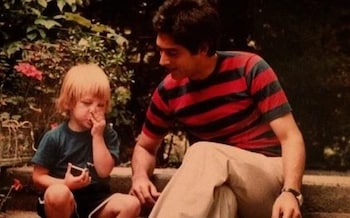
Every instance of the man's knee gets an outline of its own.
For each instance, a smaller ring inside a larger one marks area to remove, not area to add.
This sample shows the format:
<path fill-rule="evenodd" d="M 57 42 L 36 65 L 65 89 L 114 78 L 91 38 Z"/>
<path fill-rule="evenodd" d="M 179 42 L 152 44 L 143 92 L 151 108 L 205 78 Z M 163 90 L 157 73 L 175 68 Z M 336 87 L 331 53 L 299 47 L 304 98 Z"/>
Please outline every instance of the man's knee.
<path fill-rule="evenodd" d="M 212 143 L 203 141 L 202 141 L 194 143 L 190 146 L 186 153 L 186 156 L 199 155 L 203 156 L 204 154 L 209 153 L 213 150 L 213 146 Z"/>

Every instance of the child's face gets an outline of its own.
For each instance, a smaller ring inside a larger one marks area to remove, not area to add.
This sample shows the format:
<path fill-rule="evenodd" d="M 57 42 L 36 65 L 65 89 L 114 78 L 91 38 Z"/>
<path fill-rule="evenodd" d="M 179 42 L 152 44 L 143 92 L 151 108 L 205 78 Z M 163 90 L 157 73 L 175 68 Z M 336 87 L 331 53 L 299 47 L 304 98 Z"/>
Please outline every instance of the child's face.
<path fill-rule="evenodd" d="M 70 119 L 69 123 L 71 128 L 76 131 L 82 131 L 90 129 L 92 126 L 92 122 L 91 120 L 92 116 L 104 117 L 104 115 L 106 111 L 106 100 L 100 98 L 96 96 L 89 94 L 85 95 L 79 100 L 76 103 L 72 108 L 70 114 Z"/>

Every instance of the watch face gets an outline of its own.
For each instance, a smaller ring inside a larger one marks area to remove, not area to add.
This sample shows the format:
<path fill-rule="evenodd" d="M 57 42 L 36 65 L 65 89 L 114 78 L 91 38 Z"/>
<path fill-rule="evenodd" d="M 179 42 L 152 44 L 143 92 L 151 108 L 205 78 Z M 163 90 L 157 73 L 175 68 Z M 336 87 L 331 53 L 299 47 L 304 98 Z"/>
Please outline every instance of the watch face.
<path fill-rule="evenodd" d="M 299 203 L 299 206 L 302 206 L 303 202 L 303 198 L 302 194 L 300 194 L 297 196 L 296 197 Z"/>

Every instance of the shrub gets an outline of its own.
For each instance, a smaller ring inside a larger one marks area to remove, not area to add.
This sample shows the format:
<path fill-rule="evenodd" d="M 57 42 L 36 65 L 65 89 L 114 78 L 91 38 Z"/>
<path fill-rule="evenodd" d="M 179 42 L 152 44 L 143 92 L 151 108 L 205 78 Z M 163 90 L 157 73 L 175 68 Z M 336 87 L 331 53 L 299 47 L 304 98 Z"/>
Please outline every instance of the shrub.
<path fill-rule="evenodd" d="M 4 0 L 0 7 L 0 11 L 4 22 L 0 22 L 0 37 L 1 41 L 0 48 L 0 120 L 12 119 L 19 120 L 27 120 L 33 123 L 34 129 L 38 138 L 51 123 L 59 121 L 60 117 L 55 115 L 54 100 L 58 93 L 61 82 L 62 76 L 70 67 L 79 63 L 88 62 L 97 63 L 108 74 L 112 89 L 112 102 L 113 108 L 108 120 L 117 126 L 128 126 L 133 125 L 133 115 L 127 108 L 130 97 L 130 86 L 133 81 L 133 71 L 125 67 L 127 40 L 109 26 L 93 22 L 77 13 L 78 9 L 84 7 L 86 3 L 80 0 L 28 0 L 24 1 Z"/>

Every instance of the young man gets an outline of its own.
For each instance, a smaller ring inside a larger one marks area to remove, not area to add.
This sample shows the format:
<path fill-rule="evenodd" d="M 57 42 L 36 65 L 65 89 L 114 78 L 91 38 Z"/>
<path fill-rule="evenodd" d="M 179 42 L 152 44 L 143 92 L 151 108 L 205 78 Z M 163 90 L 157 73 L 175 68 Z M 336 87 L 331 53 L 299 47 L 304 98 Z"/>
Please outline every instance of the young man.
<path fill-rule="evenodd" d="M 159 85 L 153 94 L 142 131 L 133 153 L 132 162 L 133 172 L 131 194 L 136 195 L 143 204 L 155 204 L 150 215 L 151 218 L 216 217 L 225 218 L 238 217 L 242 218 L 293 217 L 301 217 L 300 207 L 302 200 L 300 192 L 305 162 L 305 151 L 303 139 L 291 112 L 292 110 L 274 72 L 262 58 L 252 53 L 228 51 L 216 51 L 216 46 L 219 36 L 219 16 L 213 7 L 205 1 L 193 0 L 167 0 L 159 9 L 153 20 L 154 28 L 157 34 L 156 42 L 160 52 L 160 64 L 170 73 Z M 192 144 L 185 156 L 181 166 L 161 194 L 156 189 L 150 179 L 155 166 L 155 157 L 161 141 L 174 121 L 179 122 L 185 129 Z"/>

